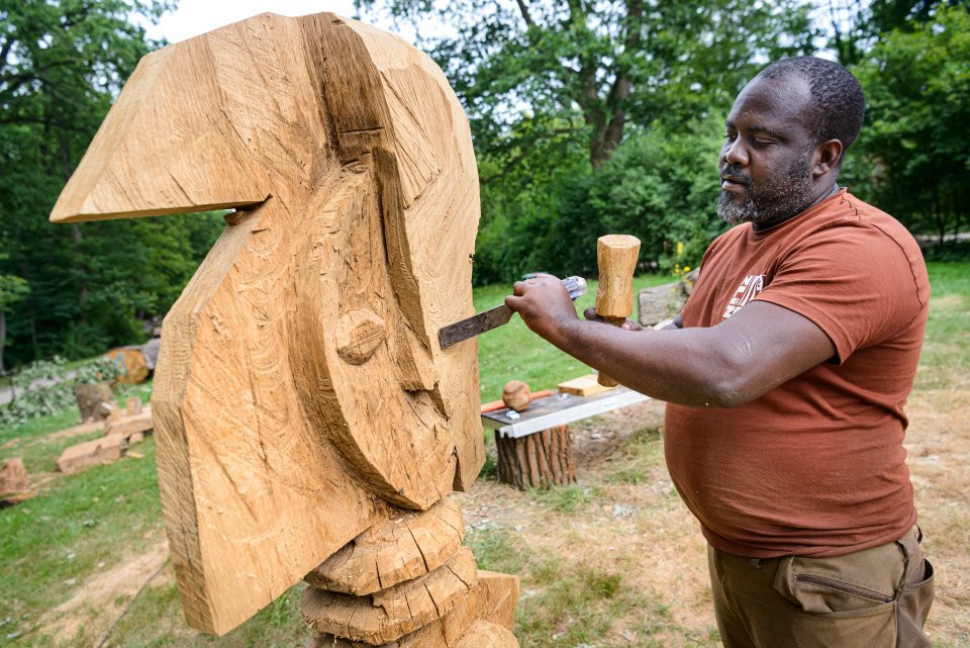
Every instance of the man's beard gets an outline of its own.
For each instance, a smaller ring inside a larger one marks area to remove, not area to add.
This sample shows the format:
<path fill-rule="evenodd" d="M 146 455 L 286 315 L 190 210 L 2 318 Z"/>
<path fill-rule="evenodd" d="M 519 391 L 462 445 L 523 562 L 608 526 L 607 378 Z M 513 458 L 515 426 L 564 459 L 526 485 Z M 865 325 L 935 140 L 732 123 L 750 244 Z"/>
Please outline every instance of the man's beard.
<path fill-rule="evenodd" d="M 746 191 L 743 199 L 738 200 L 732 192 L 721 189 L 717 205 L 717 213 L 723 220 L 733 225 L 748 222 L 759 224 L 781 222 L 803 211 L 811 202 L 809 196 L 813 186 L 810 174 L 811 150 L 793 162 L 786 172 L 756 186 L 752 185 L 751 178 L 742 172 L 740 167 L 729 165 L 721 169 L 721 175 L 730 175 L 745 181 Z"/>

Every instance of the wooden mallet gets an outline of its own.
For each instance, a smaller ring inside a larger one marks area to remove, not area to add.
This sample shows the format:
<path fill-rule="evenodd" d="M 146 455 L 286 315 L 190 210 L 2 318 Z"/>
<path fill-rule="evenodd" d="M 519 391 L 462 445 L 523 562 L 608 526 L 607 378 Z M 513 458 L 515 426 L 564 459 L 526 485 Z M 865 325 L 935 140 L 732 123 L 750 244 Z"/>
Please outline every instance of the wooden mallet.
<path fill-rule="evenodd" d="M 595 308 L 597 314 L 606 322 L 615 326 L 621 326 L 633 312 L 633 292 L 632 281 L 636 266 L 641 241 L 632 235 L 607 235 L 598 238 L 597 253 L 599 276 Z M 598 382 L 605 386 L 615 386 L 619 383 L 601 371 L 598 375 Z"/>

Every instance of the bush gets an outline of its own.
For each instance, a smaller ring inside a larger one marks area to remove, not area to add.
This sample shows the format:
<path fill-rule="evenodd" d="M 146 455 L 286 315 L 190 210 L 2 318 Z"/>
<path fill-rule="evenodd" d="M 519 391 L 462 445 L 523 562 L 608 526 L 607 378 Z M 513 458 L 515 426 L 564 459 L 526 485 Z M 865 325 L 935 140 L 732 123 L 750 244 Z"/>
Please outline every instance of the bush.
<path fill-rule="evenodd" d="M 0 408 L 0 424 L 7 426 L 21 425 L 34 418 L 58 413 L 75 405 L 74 385 L 79 384 L 101 382 L 113 382 L 119 376 L 114 362 L 110 358 L 102 356 L 71 371 L 67 367 L 63 358 L 55 356 L 49 360 L 41 360 L 26 366 L 11 378 L 11 386 L 14 392 L 14 399 L 8 404 Z"/>

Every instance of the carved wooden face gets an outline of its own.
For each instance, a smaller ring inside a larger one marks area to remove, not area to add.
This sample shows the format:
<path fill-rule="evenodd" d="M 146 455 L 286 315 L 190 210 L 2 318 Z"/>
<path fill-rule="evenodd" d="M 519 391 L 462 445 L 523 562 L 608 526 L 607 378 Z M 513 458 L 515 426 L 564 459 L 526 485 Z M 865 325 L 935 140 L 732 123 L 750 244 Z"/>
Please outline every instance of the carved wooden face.
<path fill-rule="evenodd" d="M 54 209 L 52 222 L 155 215 L 235 207 L 226 229 L 165 320 L 152 400 L 163 511 L 184 607 L 191 625 L 221 634 L 237 625 L 370 525 L 393 514 L 391 505 L 424 510 L 453 489 L 469 485 L 483 460 L 475 342 L 440 350 L 437 329 L 471 313 L 471 259 L 479 214 L 477 172 L 467 122 L 449 85 L 431 60 L 393 35 L 327 13 L 292 19 L 266 14 L 148 54 L 130 79 Z"/>

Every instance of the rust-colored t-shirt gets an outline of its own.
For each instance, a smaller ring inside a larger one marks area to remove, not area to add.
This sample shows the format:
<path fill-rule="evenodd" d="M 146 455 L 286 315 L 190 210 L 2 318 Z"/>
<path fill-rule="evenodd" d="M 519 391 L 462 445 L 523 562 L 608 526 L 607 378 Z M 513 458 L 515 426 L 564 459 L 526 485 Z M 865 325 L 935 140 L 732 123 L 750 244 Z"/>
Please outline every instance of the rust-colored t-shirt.
<path fill-rule="evenodd" d="M 756 559 L 792 555 L 826 556 L 839 555 L 893 541 L 913 526 L 916 516 L 903 441 L 907 420 L 902 409 L 913 383 L 924 332 L 930 289 L 921 252 L 910 234 L 895 219 L 842 190 L 789 221 L 757 233 L 749 223 L 735 227 L 714 241 L 705 254 L 699 279 L 683 312 L 684 327 L 714 327 L 753 299 L 775 303 L 810 319 L 830 337 L 838 355 L 745 405 L 727 409 L 667 405 L 665 449 L 670 474 L 684 501 L 701 523 L 705 537 L 716 549 Z"/>

